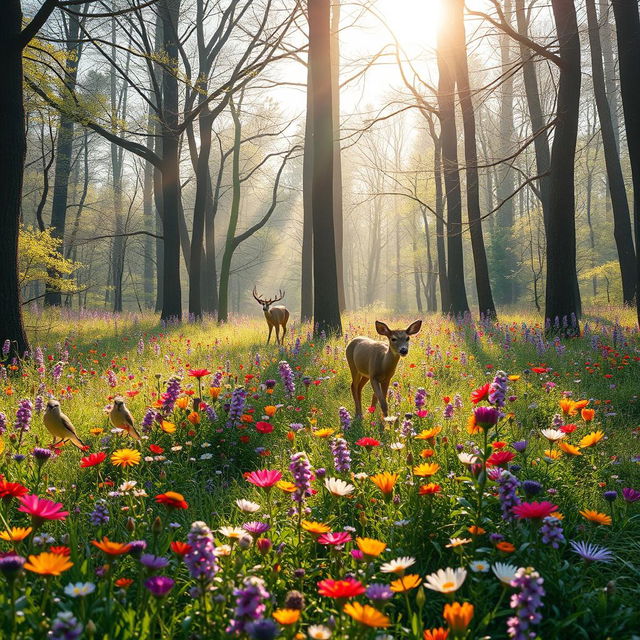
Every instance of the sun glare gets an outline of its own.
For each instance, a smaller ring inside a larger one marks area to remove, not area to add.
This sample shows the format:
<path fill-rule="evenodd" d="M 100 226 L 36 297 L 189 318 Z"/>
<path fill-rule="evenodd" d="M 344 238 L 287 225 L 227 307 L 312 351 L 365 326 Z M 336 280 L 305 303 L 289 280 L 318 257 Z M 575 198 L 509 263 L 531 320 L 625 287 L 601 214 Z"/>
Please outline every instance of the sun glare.
<path fill-rule="evenodd" d="M 376 6 L 378 11 L 385 21 L 389 29 L 393 32 L 404 49 L 410 55 L 424 49 L 434 48 L 436 44 L 437 32 L 440 22 L 442 9 L 441 0 L 378 0 Z"/>

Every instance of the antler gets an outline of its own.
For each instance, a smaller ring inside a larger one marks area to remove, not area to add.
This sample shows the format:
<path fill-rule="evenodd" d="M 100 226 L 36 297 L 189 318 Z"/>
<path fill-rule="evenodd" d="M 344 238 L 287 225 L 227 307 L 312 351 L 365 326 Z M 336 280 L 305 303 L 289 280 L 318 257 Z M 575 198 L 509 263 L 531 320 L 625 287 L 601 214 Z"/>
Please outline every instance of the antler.
<path fill-rule="evenodd" d="M 271 299 L 266 300 L 258 297 L 257 292 L 254 286 L 253 293 L 253 297 L 259 304 L 264 305 L 270 305 L 278 301 L 282 300 L 285 294 L 286 293 L 279 289 L 279 295 Z"/>
<path fill-rule="evenodd" d="M 256 287 L 254 286 L 252 294 L 254 298 L 258 303 L 262 305 L 266 304 L 266 302 L 260 298 L 259 298 L 257 294 Z"/>
<path fill-rule="evenodd" d="M 270 303 L 276 302 L 282 300 L 285 294 L 286 293 L 281 290 L 279 290 L 279 295 L 270 301 Z"/>

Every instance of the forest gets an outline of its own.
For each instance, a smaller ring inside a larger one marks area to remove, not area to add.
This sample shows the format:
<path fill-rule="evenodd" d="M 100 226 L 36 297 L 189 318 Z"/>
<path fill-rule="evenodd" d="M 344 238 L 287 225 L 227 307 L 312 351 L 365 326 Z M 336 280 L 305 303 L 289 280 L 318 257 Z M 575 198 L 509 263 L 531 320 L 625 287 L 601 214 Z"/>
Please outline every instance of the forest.
<path fill-rule="evenodd" d="M 637 630 L 640 426 L 640 2 L 632 0 L 5 0 L 0 11 L 0 49 L 6 73 L 0 98 L 0 348 L 0 629 L 9 640 L 170 638 L 317 639 L 632 638 Z"/>

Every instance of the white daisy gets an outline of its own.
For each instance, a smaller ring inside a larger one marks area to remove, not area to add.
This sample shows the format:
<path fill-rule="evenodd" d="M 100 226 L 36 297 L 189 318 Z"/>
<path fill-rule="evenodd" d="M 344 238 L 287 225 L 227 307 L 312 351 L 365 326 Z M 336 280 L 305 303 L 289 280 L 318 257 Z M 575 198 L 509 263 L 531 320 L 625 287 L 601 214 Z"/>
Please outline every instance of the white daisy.
<path fill-rule="evenodd" d="M 481 560 L 477 560 L 470 563 L 470 568 L 473 572 L 480 573 L 485 573 L 489 571 L 490 565 L 486 562 Z"/>
<path fill-rule="evenodd" d="M 307 630 L 308 637 L 314 640 L 327 640 L 332 636 L 332 631 L 328 626 L 322 625 L 317 624 L 315 625 L 310 625 Z"/>
<path fill-rule="evenodd" d="M 515 577 L 518 569 L 516 566 L 506 563 L 495 563 L 492 567 L 492 571 L 499 581 L 505 585 L 509 586 L 511 582 Z"/>
<path fill-rule="evenodd" d="M 242 499 L 238 499 L 236 502 L 237 507 L 242 511 L 246 513 L 254 513 L 260 510 L 261 506 L 254 502 L 248 500 Z"/>
<path fill-rule="evenodd" d="M 557 429 L 548 428 L 541 430 L 541 433 L 545 438 L 551 442 L 554 442 L 559 440 L 565 438 L 567 434 Z"/>
<path fill-rule="evenodd" d="M 458 454 L 459 461 L 464 465 L 470 465 L 475 464 L 478 460 L 477 456 L 466 452 L 462 452 Z"/>
<path fill-rule="evenodd" d="M 465 580 L 468 572 L 463 568 L 451 569 L 453 568 L 440 569 L 440 570 L 425 577 L 425 586 L 429 589 L 443 593 L 452 593 L 456 591 L 461 587 Z"/>
<path fill-rule="evenodd" d="M 402 573 L 414 564 L 416 560 L 412 557 L 407 556 L 395 559 L 389 562 L 383 563 L 380 568 L 380 571 L 384 573 Z"/>
<path fill-rule="evenodd" d="M 332 478 L 326 478 L 324 483 L 325 487 L 332 495 L 340 497 L 346 496 L 350 494 L 354 491 L 355 487 L 353 485 L 349 484 L 343 480 L 331 477 Z"/>

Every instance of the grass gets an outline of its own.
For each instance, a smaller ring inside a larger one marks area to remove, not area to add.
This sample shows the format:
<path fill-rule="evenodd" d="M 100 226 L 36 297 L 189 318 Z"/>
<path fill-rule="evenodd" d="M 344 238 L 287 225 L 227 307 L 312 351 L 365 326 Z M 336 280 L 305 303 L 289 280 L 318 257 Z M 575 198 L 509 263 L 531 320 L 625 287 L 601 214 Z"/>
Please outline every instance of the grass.
<path fill-rule="evenodd" d="M 211 322 L 160 327 L 152 316 L 39 315 L 28 318 L 45 358 L 42 370 L 31 360 L 5 370 L 1 411 L 8 417 L 0 473 L 69 510 L 65 521 L 49 521 L 21 542 L 0 541 L 0 550 L 30 556 L 47 550 L 52 544 L 68 546 L 72 565 L 58 577 L 46 578 L 27 570 L 14 578 L 5 574 L 0 627 L 8 638 L 74 637 L 73 628 L 93 638 L 223 638 L 232 619 L 244 623 L 235 613 L 237 591 L 252 576 L 259 577 L 269 595 L 259 615 L 268 619 L 293 599 L 286 594 L 295 589 L 305 595 L 301 615 L 292 625 L 272 624 L 284 639 L 332 630 L 333 638 L 420 638 L 425 629 L 444 626 L 443 605 L 452 600 L 474 604 L 474 614 L 465 632 L 449 627 L 449 637 L 506 638 L 511 596 L 519 589 L 501 584 L 491 572 L 469 570 L 473 561 L 535 568 L 544 580 L 540 623 L 533 627 L 541 638 L 631 638 L 640 621 L 637 605 L 640 502 L 627 504 L 620 495 L 623 487 L 640 489 L 638 384 L 640 339 L 630 310 L 611 309 L 585 315 L 585 336 L 566 342 L 545 341 L 534 316 L 519 312 L 503 316 L 500 324 L 453 323 L 438 316 L 427 317 L 406 358 L 400 362 L 390 393 L 390 413 L 399 418 L 394 424 L 372 413 L 343 431 L 338 414 L 342 406 L 353 412 L 344 347 L 353 336 L 373 334 L 374 312 L 349 313 L 344 322 L 345 337 L 313 340 L 310 326 L 291 325 L 285 348 L 264 344 L 268 332 L 262 318 L 238 318 L 223 327 Z M 540 483 L 540 494 L 527 496 L 520 485 L 520 501 L 552 500 L 561 513 L 565 540 L 556 549 L 543 542 L 537 522 L 502 519 L 497 481 L 460 463 L 459 450 L 487 458 L 493 449 L 483 446 L 483 433 L 470 434 L 466 427 L 473 408 L 469 393 L 492 380 L 500 369 L 519 379 L 510 381 L 505 416 L 488 434 L 487 442 L 509 443 L 526 439 L 530 445 L 510 462 L 518 479 Z M 439 569 L 462 567 L 469 571 L 462 587 L 449 596 L 418 586 L 379 604 L 361 594 L 352 601 L 375 606 L 388 620 L 388 627 L 370 628 L 343 612 L 343 602 L 318 595 L 318 580 L 352 576 L 365 587 L 372 583 L 389 584 L 400 576 L 380 572 L 381 563 L 404 556 L 416 558 L 408 573 L 423 578 Z M 382 555 L 366 563 L 353 558 L 354 541 L 338 549 L 320 544 L 300 526 L 290 493 L 274 487 L 269 493 L 248 483 L 242 475 L 259 468 L 281 471 L 290 482 L 290 456 L 304 450 L 317 477 L 312 484 L 317 493 L 305 500 L 303 518 L 328 524 L 332 531 L 381 540 L 388 546 Z M 87 454 L 68 445 L 40 467 L 29 452 L 52 442 L 35 412 L 30 430 L 21 437 L 12 428 L 19 400 L 56 396 L 92 452 L 105 451 L 107 460 L 95 467 L 81 468 L 80 459 Z M 116 394 L 124 395 L 138 424 L 160 397 L 172 375 L 181 379 L 181 408 L 163 414 L 169 434 L 156 421 L 140 443 L 111 430 L 105 409 Z M 216 577 L 195 595 L 196 581 L 169 542 L 186 540 L 193 521 L 203 521 L 212 529 L 219 552 Z M 602 430 L 606 437 L 577 456 L 550 457 L 559 449 L 540 434 L 551 425 L 564 397 L 588 401 L 596 416 L 588 423 L 578 414 L 563 419 L 578 426 L 565 440 L 575 445 L 588 433 Z M 107 556 L 91 543 L 105 535 L 116 541 L 146 540 L 148 552 L 170 559 L 167 567 L 155 572 L 176 581 L 166 597 L 157 597 L 143 584 L 152 574 L 134 555 Z M 268 538 L 272 549 L 262 554 L 255 540 L 228 538 L 220 527 L 239 527 L 252 519 L 270 523 L 271 529 L 257 537 Z M 586 541 L 608 548 L 614 555 L 611 563 L 586 563 L 571 549 L 568 541 Z M 329 442 L 343 432 L 352 458 L 350 472 L 336 472 Z M 7 526 L 29 526 L 16 498 L 2 500 L 1 513 Z M 186 372 L 203 367 L 211 371 L 203 381 L 202 398 L 218 416 L 190 407 L 199 383 Z M 140 464 L 123 469 L 110 463 L 113 451 L 130 448 L 142 452 Z M 248 393 L 242 419 L 229 425 L 228 404 L 238 386 Z M 385 497 L 368 477 L 383 470 L 399 475 L 393 494 Z M 322 473 L 354 485 L 351 497 L 335 497 L 324 488 Z M 170 490 L 182 494 L 189 508 L 170 510 L 153 498 Z M 287 396 L 278 370 L 282 359 L 293 369 L 296 392 Z M 96 590 L 81 598 L 64 593 L 65 585 L 91 581 Z M 613 515 L 612 525 L 596 525 L 579 514 L 586 509 Z M 415 434 L 439 425 L 443 430 L 430 441 L 407 436 L 406 415 Z M 432 478 L 418 478 L 412 469 L 423 462 L 436 462 L 440 468 Z M 109 512 L 109 521 L 93 526 L 88 517 L 101 500 Z M 425 388 L 427 416 L 417 416 L 414 400 L 417 389 Z M 259 512 L 245 515 L 235 504 L 241 498 L 261 504 Z M 432 481 L 441 487 L 437 496 L 419 495 L 418 488 Z M 381 442 L 370 450 L 355 443 L 365 435 Z M 499 551 L 497 534 L 514 545 L 514 552 Z M 271 637 L 249 627 L 238 637 Z M 271 433 L 260 433 L 255 426 L 260 420 L 274 426 Z M 390 326 L 405 326 L 415 317 L 390 320 Z M 59 381 L 52 376 L 57 362 L 65 361 Z M 617 490 L 617 500 L 608 503 L 602 494 Z M 217 371 L 220 391 L 209 392 Z M 468 528 L 475 525 L 487 533 L 473 536 Z M 115 582 L 124 577 L 133 581 L 126 589 Z M 271 394 L 264 384 L 267 380 L 277 381 Z M 470 541 L 449 547 L 455 537 Z"/>

